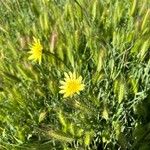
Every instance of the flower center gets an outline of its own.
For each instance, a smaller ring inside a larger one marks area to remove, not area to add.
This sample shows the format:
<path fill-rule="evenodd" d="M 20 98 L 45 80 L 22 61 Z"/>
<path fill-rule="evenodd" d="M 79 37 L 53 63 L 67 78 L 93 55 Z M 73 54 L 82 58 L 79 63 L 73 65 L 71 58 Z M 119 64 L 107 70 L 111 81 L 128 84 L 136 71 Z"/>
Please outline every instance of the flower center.
<path fill-rule="evenodd" d="M 70 93 L 74 93 L 78 91 L 79 89 L 79 83 L 74 80 L 73 81 L 69 81 L 67 87 L 68 92 Z"/>
<path fill-rule="evenodd" d="M 40 57 L 42 52 L 42 47 L 39 45 L 38 44 L 35 48 L 35 52 L 34 53 L 36 57 Z"/>

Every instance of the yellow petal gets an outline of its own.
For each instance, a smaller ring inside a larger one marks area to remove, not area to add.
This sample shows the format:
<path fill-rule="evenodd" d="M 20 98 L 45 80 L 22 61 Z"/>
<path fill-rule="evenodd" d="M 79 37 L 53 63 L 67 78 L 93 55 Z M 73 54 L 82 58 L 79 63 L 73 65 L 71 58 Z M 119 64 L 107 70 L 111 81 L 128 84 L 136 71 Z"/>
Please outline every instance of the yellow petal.
<path fill-rule="evenodd" d="M 86 85 L 82 84 L 81 83 L 80 90 L 83 90 L 85 86 Z"/>
<path fill-rule="evenodd" d="M 65 85 L 66 83 L 67 82 L 61 81 L 60 80 L 60 84 Z"/>
<path fill-rule="evenodd" d="M 80 92 L 77 92 L 78 95 Z"/>
<path fill-rule="evenodd" d="M 63 85 L 63 86 L 58 87 L 61 89 L 65 89 L 66 86 Z"/>
<path fill-rule="evenodd" d="M 69 75 L 65 72 L 64 74 L 66 79 L 69 79 Z"/>
<path fill-rule="evenodd" d="M 76 73 L 74 71 L 72 75 L 73 79 L 76 79 Z"/>
<path fill-rule="evenodd" d="M 30 51 L 26 53 L 33 54 L 33 51 Z"/>
<path fill-rule="evenodd" d="M 69 75 L 71 79 L 73 79 L 73 75 L 70 71 L 69 74 Z"/>
<path fill-rule="evenodd" d="M 68 82 L 72 79 L 69 78 L 64 78 L 65 82 Z"/>
<path fill-rule="evenodd" d="M 41 64 L 41 56 L 39 59 L 39 64 Z"/>
<path fill-rule="evenodd" d="M 60 90 L 59 93 L 63 94 L 64 92 L 65 94 L 65 90 Z"/>
<path fill-rule="evenodd" d="M 78 81 L 81 82 L 82 80 L 82 76 L 79 76 Z"/>
<path fill-rule="evenodd" d="M 32 55 L 27 58 L 30 60 L 34 59 L 34 55 Z"/>
<path fill-rule="evenodd" d="M 70 95 L 67 93 L 62 96 L 65 98 L 69 96 Z"/>
<path fill-rule="evenodd" d="M 36 44 L 37 40 L 35 37 L 34 38 L 33 36 L 33 40 Z"/>

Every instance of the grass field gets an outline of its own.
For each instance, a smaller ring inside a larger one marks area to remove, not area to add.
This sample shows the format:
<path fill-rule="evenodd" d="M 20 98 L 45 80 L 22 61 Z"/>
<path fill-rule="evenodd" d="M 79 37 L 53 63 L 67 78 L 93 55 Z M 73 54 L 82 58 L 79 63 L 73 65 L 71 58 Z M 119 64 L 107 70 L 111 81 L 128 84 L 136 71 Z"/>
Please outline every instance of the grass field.
<path fill-rule="evenodd" d="M 0 0 L 0 108 L 0 150 L 150 150 L 150 0 L 47 0 Z"/>

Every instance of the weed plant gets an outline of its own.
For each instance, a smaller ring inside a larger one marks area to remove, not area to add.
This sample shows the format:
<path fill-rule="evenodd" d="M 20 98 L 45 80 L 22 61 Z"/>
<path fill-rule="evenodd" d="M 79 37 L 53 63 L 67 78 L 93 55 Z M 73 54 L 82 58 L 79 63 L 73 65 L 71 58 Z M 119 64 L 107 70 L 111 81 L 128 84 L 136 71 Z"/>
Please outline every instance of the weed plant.
<path fill-rule="evenodd" d="M 150 0 L 40 0 L 0 0 L 0 103 L 0 150 L 107 150 L 150 150 L 150 39 Z M 74 73 L 78 76 L 82 76 L 82 84 L 85 84 L 84 89 L 80 87 L 80 93 L 65 97 L 60 93 L 60 81 L 64 80 L 64 73 L 69 75 L 69 72 Z M 30 50 L 33 45 L 34 39 L 38 39 L 42 47 L 41 61 L 38 62 L 39 58 L 32 60 Z"/>

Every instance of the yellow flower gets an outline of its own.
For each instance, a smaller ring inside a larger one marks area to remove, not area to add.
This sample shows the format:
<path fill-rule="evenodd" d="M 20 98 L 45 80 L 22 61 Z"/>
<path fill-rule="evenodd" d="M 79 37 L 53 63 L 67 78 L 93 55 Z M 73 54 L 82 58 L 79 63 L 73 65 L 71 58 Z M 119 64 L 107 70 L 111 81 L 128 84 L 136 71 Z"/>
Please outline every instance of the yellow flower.
<path fill-rule="evenodd" d="M 74 71 L 74 73 L 69 72 L 68 74 L 66 73 L 64 73 L 65 76 L 64 81 L 60 81 L 61 87 L 60 85 L 60 89 L 61 89 L 59 93 L 64 94 L 63 98 L 64 96 L 64 98 L 66 97 L 70 97 L 68 96 L 72 97 L 75 93 L 79 94 L 80 91 L 84 90 L 85 85 L 82 83 L 82 77 L 80 76 L 79 75 L 78 79 L 76 75 Z"/>
<path fill-rule="evenodd" d="M 40 65 L 42 57 L 42 53 L 43 47 L 41 44 L 39 39 L 34 38 L 33 40 L 35 41 L 33 43 L 30 47 L 30 51 L 27 53 L 31 54 L 28 58 L 29 60 L 38 61 Z"/>

